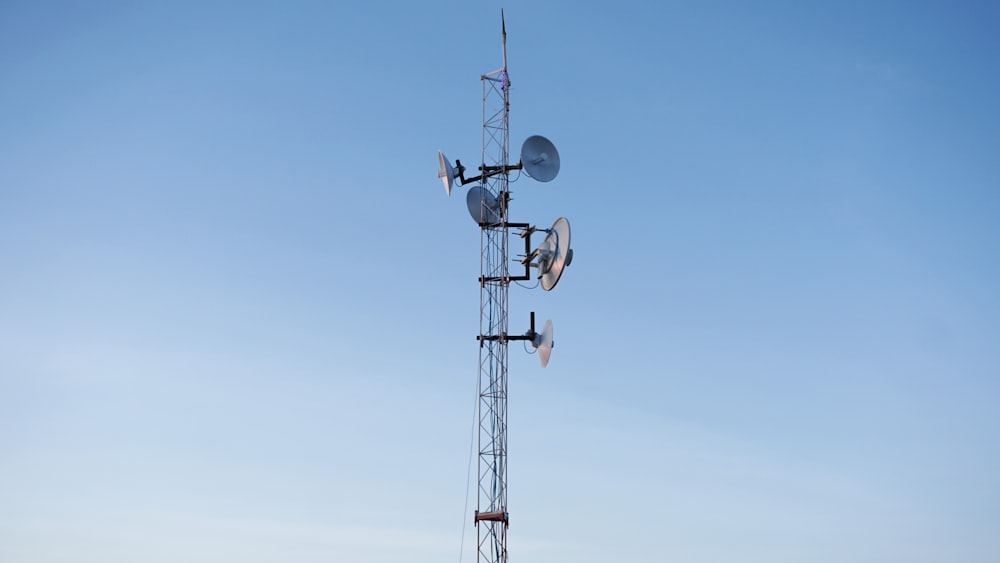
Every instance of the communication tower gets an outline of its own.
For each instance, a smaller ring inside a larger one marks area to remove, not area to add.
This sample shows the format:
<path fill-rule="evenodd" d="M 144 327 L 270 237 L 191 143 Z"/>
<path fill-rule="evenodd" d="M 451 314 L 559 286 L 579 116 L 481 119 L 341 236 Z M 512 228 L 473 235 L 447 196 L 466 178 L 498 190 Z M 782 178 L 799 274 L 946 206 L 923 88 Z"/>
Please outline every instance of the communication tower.
<path fill-rule="evenodd" d="M 507 486 L 508 345 L 510 341 L 528 341 L 536 349 L 543 368 L 548 364 L 553 344 L 553 324 L 548 320 L 540 332 L 536 332 L 534 312 L 530 313 L 528 330 L 522 334 L 508 334 L 508 293 L 511 282 L 531 281 L 533 268 L 543 290 L 551 290 L 559 280 L 564 268 L 572 262 L 569 221 L 561 217 L 548 229 L 539 229 L 527 223 L 509 222 L 510 172 L 520 170 L 539 182 L 552 181 L 559 172 L 560 160 L 556 148 L 548 139 L 537 135 L 529 137 L 523 142 L 518 164 L 509 163 L 509 105 L 510 79 L 507 69 L 505 21 L 501 12 L 502 67 L 480 76 L 482 87 L 482 153 L 477 176 L 466 178 L 464 166 L 457 159 L 454 166 L 439 150 L 439 176 L 449 197 L 454 186 L 472 184 L 466 195 L 466 203 L 471 216 L 480 228 L 481 247 L 480 288 L 480 309 L 478 385 L 478 500 L 473 520 L 477 530 L 478 563 L 507 563 L 507 531 L 509 524 Z M 524 272 L 511 275 L 510 241 L 512 229 L 524 242 L 524 253 L 518 261 Z M 545 239 L 536 247 L 532 247 L 532 235 L 540 231 L 545 233 Z"/>

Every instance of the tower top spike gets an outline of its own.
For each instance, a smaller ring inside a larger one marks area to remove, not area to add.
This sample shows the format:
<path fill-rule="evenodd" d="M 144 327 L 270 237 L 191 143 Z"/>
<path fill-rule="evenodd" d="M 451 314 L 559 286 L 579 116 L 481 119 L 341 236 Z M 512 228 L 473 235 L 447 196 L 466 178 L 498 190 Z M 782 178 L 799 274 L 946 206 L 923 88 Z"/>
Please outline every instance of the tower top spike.
<path fill-rule="evenodd" d="M 502 34 L 502 60 L 503 64 L 502 67 L 505 73 L 507 68 L 506 53 L 506 38 L 505 23 L 504 19 L 503 10 L 501 10 Z"/>

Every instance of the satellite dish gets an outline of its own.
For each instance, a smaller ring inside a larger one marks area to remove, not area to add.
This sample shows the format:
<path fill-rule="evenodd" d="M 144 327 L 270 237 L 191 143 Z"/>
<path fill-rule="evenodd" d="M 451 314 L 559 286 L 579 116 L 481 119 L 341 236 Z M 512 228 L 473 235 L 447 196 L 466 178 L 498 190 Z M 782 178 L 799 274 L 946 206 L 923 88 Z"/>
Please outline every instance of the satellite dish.
<path fill-rule="evenodd" d="M 553 225 L 546 237 L 537 249 L 538 263 L 540 283 L 543 289 L 547 291 L 552 289 L 558 282 L 565 267 L 571 263 L 573 254 L 570 245 L 570 227 L 567 219 L 561 216 Z"/>
<path fill-rule="evenodd" d="M 456 174 L 454 169 L 441 151 L 438 151 L 439 166 L 438 177 L 442 179 L 447 196 L 450 196 L 452 187 L 453 186 Z"/>
<path fill-rule="evenodd" d="M 536 333 L 532 340 L 532 346 L 537 349 L 542 368 L 547 366 L 554 344 L 553 339 L 553 324 L 551 320 L 547 320 L 543 329 L 540 333 Z"/>
<path fill-rule="evenodd" d="M 543 136 L 535 135 L 526 139 L 522 145 L 520 157 L 523 168 L 531 178 L 541 182 L 548 182 L 555 178 L 559 172 L 560 162 L 559 155 L 553 143 Z"/>
<path fill-rule="evenodd" d="M 469 212 L 475 222 L 480 225 L 492 223 L 498 223 L 501 221 L 500 206 L 498 200 L 487 190 L 482 187 L 477 185 L 469 189 L 467 193 L 466 201 Z"/>

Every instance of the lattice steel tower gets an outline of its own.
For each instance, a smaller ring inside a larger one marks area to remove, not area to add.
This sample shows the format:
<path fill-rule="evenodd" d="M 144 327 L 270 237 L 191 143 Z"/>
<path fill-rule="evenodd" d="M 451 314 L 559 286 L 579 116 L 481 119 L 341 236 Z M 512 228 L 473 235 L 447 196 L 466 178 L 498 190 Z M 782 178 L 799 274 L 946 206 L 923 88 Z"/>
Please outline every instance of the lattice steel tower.
<path fill-rule="evenodd" d="M 551 142 L 540 136 L 529 137 L 524 143 L 518 164 L 509 163 L 509 100 L 510 80 L 507 72 L 505 23 L 502 16 L 502 67 L 481 76 L 482 90 L 482 150 L 478 176 L 465 178 L 465 169 L 457 159 L 455 168 L 439 151 L 440 174 L 448 196 L 456 182 L 477 184 L 468 191 L 466 200 L 470 213 L 481 229 L 480 308 L 478 390 L 478 500 L 474 515 L 479 563 L 507 563 L 507 531 L 509 523 L 507 487 L 508 343 L 516 340 L 528 341 L 537 349 L 543 368 L 547 363 L 553 345 L 551 320 L 540 333 L 535 331 L 533 312 L 530 317 L 530 328 L 525 334 L 508 335 L 508 294 L 511 281 L 530 281 L 532 268 L 537 268 L 540 285 L 546 290 L 551 290 L 573 258 L 569 243 L 569 225 L 565 218 L 558 219 L 551 229 L 539 229 L 526 223 L 509 223 L 509 176 L 511 171 L 523 170 L 532 178 L 546 183 L 558 174 L 560 156 Z M 524 274 L 510 276 L 509 238 L 511 229 L 516 229 L 524 242 L 524 252 L 519 261 Z M 531 235 L 538 231 L 546 232 L 545 240 L 536 248 L 531 247 Z"/>
<path fill-rule="evenodd" d="M 480 197 L 486 201 L 496 201 L 499 205 L 499 221 L 481 224 L 479 396 L 478 417 L 479 428 L 478 503 L 474 518 L 476 523 L 479 563 L 507 563 L 506 533 L 508 527 L 507 496 L 507 402 L 508 348 L 506 336 L 508 329 L 508 293 L 510 280 L 508 264 L 508 222 L 509 79 L 506 68 L 505 43 L 505 25 L 502 21 L 503 64 L 501 68 L 481 76 L 483 96 L 482 149 L 483 191 Z M 490 170 L 500 170 L 499 174 L 487 175 Z"/>

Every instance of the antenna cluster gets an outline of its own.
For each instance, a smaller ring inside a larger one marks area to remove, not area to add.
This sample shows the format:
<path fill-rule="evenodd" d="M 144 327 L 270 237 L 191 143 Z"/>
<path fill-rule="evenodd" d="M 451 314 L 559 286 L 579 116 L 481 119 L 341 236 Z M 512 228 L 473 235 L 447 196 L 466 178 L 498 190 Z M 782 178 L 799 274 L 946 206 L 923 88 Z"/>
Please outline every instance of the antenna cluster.
<path fill-rule="evenodd" d="M 543 136 L 535 135 L 524 139 L 517 164 L 509 163 L 509 106 L 510 79 L 507 71 L 506 30 L 501 11 L 502 67 L 480 76 L 483 89 L 482 157 L 475 176 L 466 177 L 466 168 L 459 160 L 451 161 L 438 151 L 439 176 L 449 197 L 455 187 L 471 184 L 466 194 L 466 203 L 470 216 L 480 228 L 481 253 L 480 286 L 480 329 L 477 339 L 479 346 L 478 446 L 479 463 L 478 502 L 473 521 L 477 527 L 478 563 L 507 563 L 506 533 L 509 523 L 507 499 L 507 410 L 508 342 L 517 340 L 529 342 L 536 350 L 543 369 L 548 364 L 554 344 L 552 320 L 547 320 L 540 331 L 536 331 L 534 311 L 529 314 L 529 329 L 522 334 L 508 334 L 508 290 L 511 282 L 537 280 L 544 291 L 552 291 L 573 259 L 568 219 L 561 217 L 548 228 L 539 228 L 531 224 L 510 222 L 510 172 L 521 171 L 534 180 L 547 183 L 557 177 L 560 167 L 560 156 L 553 143 Z M 518 261 L 509 259 L 512 228 L 523 241 L 525 251 Z M 537 247 L 531 240 L 536 233 L 545 233 Z M 511 266 L 518 263 L 524 274 L 512 274 Z"/>
<path fill-rule="evenodd" d="M 511 165 L 505 162 L 500 165 L 482 165 L 478 167 L 480 174 L 469 178 L 465 177 L 466 167 L 457 159 L 454 165 L 438 150 L 439 174 L 448 197 L 456 185 L 475 184 L 467 190 L 466 203 L 471 218 L 483 229 L 519 229 L 521 237 L 525 239 L 525 256 L 519 261 L 525 268 L 524 276 L 507 276 L 506 281 L 526 281 L 532 278 L 530 272 L 532 268 L 537 270 L 537 277 L 543 290 L 548 291 L 554 288 L 560 279 L 563 271 L 572 261 L 573 251 L 570 245 L 570 228 L 568 220 L 564 217 L 557 219 L 551 228 L 543 229 L 523 223 L 511 223 L 506 221 L 511 193 L 506 189 L 509 173 L 515 170 L 522 170 L 530 177 L 540 182 L 549 182 L 557 177 L 560 167 L 560 157 L 555 145 L 548 139 L 540 135 L 532 135 L 523 142 L 518 163 Z M 538 349 L 542 367 L 546 366 L 551 352 L 552 340 L 551 321 L 547 321 L 548 334 L 544 338 L 535 332 L 533 321 L 529 330 L 523 337 L 507 335 L 506 340 L 530 340 L 533 346 Z M 495 195 L 485 184 L 486 180 L 500 174 L 504 176 L 503 188 Z M 540 231 L 545 233 L 545 239 L 536 247 L 531 247 L 531 235 Z M 479 335 L 481 339 L 489 336 Z"/>

